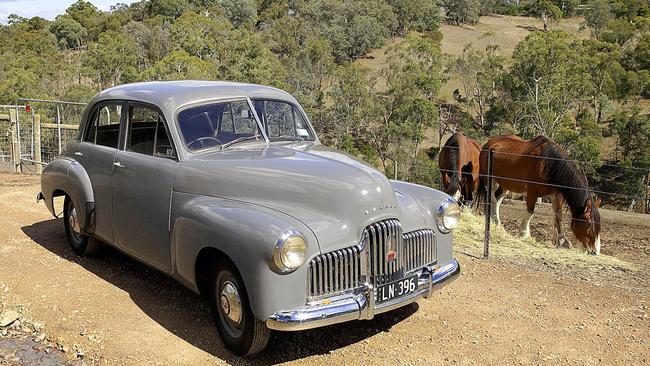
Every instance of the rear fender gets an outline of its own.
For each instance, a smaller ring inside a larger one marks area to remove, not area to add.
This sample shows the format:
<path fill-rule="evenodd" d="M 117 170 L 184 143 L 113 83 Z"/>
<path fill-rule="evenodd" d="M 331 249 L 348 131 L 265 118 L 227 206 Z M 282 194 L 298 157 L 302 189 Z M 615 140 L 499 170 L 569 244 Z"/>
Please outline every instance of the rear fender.
<path fill-rule="evenodd" d="M 41 192 L 47 208 L 55 217 L 59 217 L 55 209 L 53 199 L 58 196 L 65 195 L 69 196 L 78 212 L 78 217 L 80 226 L 83 232 L 90 234 L 94 233 L 94 208 L 95 204 L 94 195 L 90 179 L 84 168 L 76 161 L 65 157 L 61 157 L 48 164 L 44 169 L 41 178 Z"/>

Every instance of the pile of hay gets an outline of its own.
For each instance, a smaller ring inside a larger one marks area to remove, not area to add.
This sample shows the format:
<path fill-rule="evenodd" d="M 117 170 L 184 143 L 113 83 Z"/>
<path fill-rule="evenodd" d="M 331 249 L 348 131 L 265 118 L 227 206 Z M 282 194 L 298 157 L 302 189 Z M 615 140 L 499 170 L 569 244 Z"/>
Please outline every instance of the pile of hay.
<path fill-rule="evenodd" d="M 633 271 L 638 270 L 634 264 L 608 255 L 589 255 L 580 249 L 557 249 L 550 241 L 541 241 L 532 237 L 525 239 L 518 237 L 516 233 L 507 233 L 502 226 L 496 227 L 492 224 L 491 239 L 489 248 L 490 258 L 521 264 L 529 264 L 533 262 L 554 268 L 567 266 L 592 272 L 609 271 Z M 485 220 L 484 216 L 479 216 L 469 209 L 463 209 L 460 226 L 454 232 L 454 250 L 470 256 L 479 257 L 483 256 L 483 247 Z"/>

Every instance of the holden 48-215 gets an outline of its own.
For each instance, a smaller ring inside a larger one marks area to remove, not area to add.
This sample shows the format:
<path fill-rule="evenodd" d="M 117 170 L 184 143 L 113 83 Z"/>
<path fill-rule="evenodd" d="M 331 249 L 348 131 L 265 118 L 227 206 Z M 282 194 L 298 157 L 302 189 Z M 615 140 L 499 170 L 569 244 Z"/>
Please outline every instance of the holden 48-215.
<path fill-rule="evenodd" d="M 430 295 L 460 273 L 459 263 L 452 256 L 452 230 L 459 222 L 460 210 L 455 200 L 438 190 L 386 178 L 382 173 L 353 157 L 321 145 L 300 103 L 286 92 L 265 86 L 224 82 L 180 81 L 129 84 L 102 91 L 91 100 L 83 115 L 77 139 L 68 144 L 63 154 L 44 168 L 39 197 L 55 215 L 54 196 L 65 196 L 63 211 L 65 231 L 73 250 L 80 255 L 93 255 L 103 244 L 112 246 L 165 273 L 208 299 L 218 331 L 226 346 L 239 355 L 256 353 L 266 347 L 270 330 L 295 331 L 373 317 Z"/>

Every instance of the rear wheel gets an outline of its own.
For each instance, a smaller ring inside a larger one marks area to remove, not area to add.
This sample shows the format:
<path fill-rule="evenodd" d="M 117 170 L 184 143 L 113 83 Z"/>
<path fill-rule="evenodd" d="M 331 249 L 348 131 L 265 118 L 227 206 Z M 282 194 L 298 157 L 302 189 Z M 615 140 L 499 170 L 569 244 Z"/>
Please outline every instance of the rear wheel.
<path fill-rule="evenodd" d="M 69 196 L 66 196 L 64 203 L 64 225 L 67 239 L 73 251 L 79 255 L 86 256 L 91 256 L 97 254 L 101 246 L 101 244 L 96 240 L 82 233 L 78 216 L 78 212 L 76 209 L 72 200 Z"/>
<path fill-rule="evenodd" d="M 268 343 L 270 331 L 263 322 L 255 318 L 250 308 L 247 294 L 240 275 L 232 265 L 219 265 L 212 271 L 210 291 L 210 305 L 215 323 L 221 339 L 229 350 L 240 356 L 249 355 L 262 351 Z"/>

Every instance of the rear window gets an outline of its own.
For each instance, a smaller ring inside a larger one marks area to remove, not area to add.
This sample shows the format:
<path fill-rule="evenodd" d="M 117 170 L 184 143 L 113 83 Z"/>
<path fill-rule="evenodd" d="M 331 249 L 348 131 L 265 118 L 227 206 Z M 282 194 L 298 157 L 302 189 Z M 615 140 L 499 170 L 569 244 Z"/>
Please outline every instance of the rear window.
<path fill-rule="evenodd" d="M 193 151 L 220 146 L 240 138 L 263 139 L 263 137 L 247 100 L 238 100 L 215 103 L 188 108 L 178 113 L 178 122 L 180 131 L 185 144 L 189 150 Z"/>
<path fill-rule="evenodd" d="M 119 137 L 120 124 L 122 109 L 122 105 L 119 101 L 118 103 L 107 103 L 102 105 L 95 110 L 89 126 L 83 141 L 89 142 L 108 147 L 117 148 Z"/>

